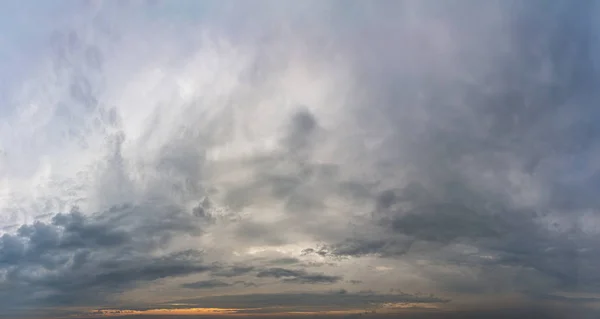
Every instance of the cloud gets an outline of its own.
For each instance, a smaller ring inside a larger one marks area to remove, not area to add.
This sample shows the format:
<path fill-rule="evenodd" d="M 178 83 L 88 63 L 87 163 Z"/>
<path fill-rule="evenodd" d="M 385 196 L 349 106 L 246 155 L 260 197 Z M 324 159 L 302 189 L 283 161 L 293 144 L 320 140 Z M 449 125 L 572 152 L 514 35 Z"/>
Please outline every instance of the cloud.
<path fill-rule="evenodd" d="M 203 281 L 198 281 L 196 282 L 183 284 L 182 287 L 190 289 L 209 289 L 223 287 L 227 287 L 231 285 L 231 284 L 218 280 L 207 280 Z"/>
<path fill-rule="evenodd" d="M 287 283 L 312 284 L 330 284 L 338 282 L 344 278 L 340 276 L 332 276 L 320 274 L 308 274 L 289 278 L 284 278 L 283 281 Z"/>
<path fill-rule="evenodd" d="M 211 273 L 213 276 L 224 277 L 234 277 L 243 275 L 248 273 L 254 270 L 255 267 L 251 266 L 232 266 L 234 267 L 222 269 L 214 271 Z"/>
<path fill-rule="evenodd" d="M 279 279 L 282 278 L 284 282 L 290 283 L 309 284 L 328 284 L 335 283 L 343 279 L 341 276 L 331 276 L 322 274 L 314 273 L 309 273 L 303 270 L 296 270 L 281 268 L 271 268 L 258 272 L 256 276 L 259 278 L 275 278 Z"/>
<path fill-rule="evenodd" d="M 196 250 L 174 250 L 162 252 L 174 238 L 185 234 L 196 235 L 201 231 L 200 224 L 190 213 L 173 210 L 166 210 L 149 218 L 142 218 L 149 207 L 122 206 L 87 217 L 77 210 L 56 214 L 49 223 L 40 222 L 21 226 L 14 235 L 4 234 L 0 239 L 0 270 L 3 280 L 0 292 L 4 299 L 3 309 L 26 305 L 88 305 L 106 302 L 115 293 L 119 293 L 143 284 L 165 278 L 208 272 L 212 266 L 203 264 L 201 252 Z"/>
<path fill-rule="evenodd" d="M 376 307 L 381 304 L 388 303 L 424 303 L 442 304 L 450 301 L 433 296 L 419 296 L 408 294 L 361 294 L 348 292 L 344 293 L 335 293 L 289 293 L 267 294 L 231 295 L 215 296 L 205 297 L 197 299 L 190 299 L 182 300 L 181 302 L 198 307 L 202 307 L 212 305 L 211 307 L 228 308 L 235 306 L 242 309 L 265 308 L 278 308 L 280 312 L 285 312 L 289 309 L 302 309 L 306 311 L 313 309 L 326 309 L 330 310 L 339 309 L 362 309 Z"/>
<path fill-rule="evenodd" d="M 268 306 L 303 307 L 367 307 L 372 303 L 434 303 L 443 309 L 446 299 L 412 294 L 351 293 L 352 284 L 378 292 L 400 287 L 446 294 L 470 306 L 509 295 L 524 302 L 534 300 L 543 308 L 558 300 L 586 311 L 593 299 L 561 298 L 562 294 L 600 293 L 598 196 L 597 55 L 597 6 L 591 1 L 511 1 L 430 3 L 417 1 L 375 3 L 306 1 L 299 3 L 268 1 L 250 5 L 228 2 L 93 3 L 82 6 L 62 3 L 60 9 L 36 6 L 32 19 L 47 27 L 27 30 L 16 16 L 27 12 L 6 3 L 6 30 L 23 30 L 0 38 L 0 53 L 20 75 L 8 82 L 0 75 L 0 309 L 11 316 L 39 306 L 101 306 L 139 299 L 144 306 L 165 298 L 182 299 L 194 289 L 216 288 L 242 295 L 201 298 L 195 306 L 240 308 Z M 313 292 L 326 284 L 346 294 L 324 294 Z M 303 288 L 304 294 L 279 293 Z M 269 294 L 250 295 L 256 289 Z M 309 272 L 311 265 L 324 272 Z"/>
<path fill-rule="evenodd" d="M 186 283 L 182 285 L 183 288 L 192 289 L 209 289 L 227 287 L 238 285 L 245 287 L 258 287 L 258 285 L 252 282 L 244 281 L 237 281 L 230 283 L 219 280 L 213 279 L 209 279 L 211 280 L 206 280 L 189 283 Z"/>
<path fill-rule="evenodd" d="M 556 295 L 545 294 L 541 294 L 539 295 L 534 295 L 533 297 L 540 299 L 547 300 L 555 302 L 579 303 L 585 304 L 586 303 L 591 303 L 589 304 L 600 302 L 599 298 L 589 297 L 571 297 Z"/>
<path fill-rule="evenodd" d="M 296 264 L 300 263 L 300 260 L 296 258 L 279 258 L 281 259 L 277 259 L 270 261 L 271 264 L 276 265 L 287 265 Z"/>

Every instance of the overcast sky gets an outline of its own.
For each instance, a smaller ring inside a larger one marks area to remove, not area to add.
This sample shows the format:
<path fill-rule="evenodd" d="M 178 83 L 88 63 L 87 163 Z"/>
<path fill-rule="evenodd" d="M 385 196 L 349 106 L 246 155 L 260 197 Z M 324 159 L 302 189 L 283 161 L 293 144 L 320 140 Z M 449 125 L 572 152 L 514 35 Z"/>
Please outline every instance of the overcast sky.
<path fill-rule="evenodd" d="M 306 314 L 328 316 L 455 318 L 597 318 L 600 314 L 600 138 L 598 83 L 600 2 L 583 0 L 411 1 L 392 0 L 272 1 L 26 1 L 0 1 L 0 318 L 20 319 L 179 316 L 194 314 L 220 317 Z"/>

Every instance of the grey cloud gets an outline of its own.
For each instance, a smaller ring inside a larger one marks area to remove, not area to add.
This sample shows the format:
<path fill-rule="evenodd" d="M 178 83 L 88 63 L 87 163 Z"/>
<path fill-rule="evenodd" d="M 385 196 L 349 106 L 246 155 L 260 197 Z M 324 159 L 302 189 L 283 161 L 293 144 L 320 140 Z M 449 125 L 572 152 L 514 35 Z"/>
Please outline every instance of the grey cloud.
<path fill-rule="evenodd" d="M 330 284 L 335 283 L 343 279 L 339 276 L 333 276 L 315 273 L 309 273 L 303 270 L 297 270 L 281 268 L 270 268 L 265 270 L 258 272 L 256 276 L 260 278 L 275 278 L 279 279 L 282 278 L 283 282 L 301 284 Z"/>
<path fill-rule="evenodd" d="M 319 267 L 328 266 L 332 267 L 338 265 L 334 262 L 312 262 L 313 261 L 303 264 L 303 266 L 308 267 Z"/>
<path fill-rule="evenodd" d="M 293 153 L 301 152 L 311 145 L 311 138 L 316 130 L 318 125 L 316 118 L 307 109 L 301 109 L 292 115 L 292 117 L 289 126 L 289 131 L 284 141 L 285 145 Z"/>
<path fill-rule="evenodd" d="M 409 252 L 414 240 L 409 237 L 404 236 L 388 236 L 387 238 L 375 239 L 377 238 L 356 237 L 348 238 L 340 242 L 326 245 L 318 248 L 307 248 L 302 251 L 301 255 L 305 255 L 316 254 L 322 257 L 340 258 L 351 257 L 371 256 L 388 257 L 399 257 Z M 380 237 L 376 235 L 372 237 Z"/>
<path fill-rule="evenodd" d="M 576 229 L 569 232 L 564 232 L 543 227 L 536 219 L 540 217 L 536 212 L 502 209 L 503 205 L 497 205 L 492 210 L 487 206 L 470 204 L 474 208 L 452 204 L 440 204 L 420 207 L 404 212 L 394 212 L 400 216 L 392 220 L 384 218 L 380 224 L 388 231 L 420 241 L 437 243 L 431 248 L 438 249 L 442 246 L 454 243 L 468 243 L 476 246 L 481 255 L 489 255 L 491 259 L 478 258 L 469 254 L 456 254 L 443 256 L 437 252 L 430 251 L 431 258 L 443 258 L 446 263 L 455 263 L 477 267 L 481 266 L 500 265 L 516 267 L 528 267 L 545 276 L 562 289 L 596 289 L 598 280 L 590 270 L 599 260 L 592 255 L 594 250 L 591 246 L 598 240 L 597 235 L 587 234 Z M 383 248 L 375 247 L 380 255 L 385 255 L 387 250 Z M 582 278 L 586 278 L 586 283 L 582 282 Z"/>
<path fill-rule="evenodd" d="M 312 248 L 306 248 L 301 251 L 301 255 L 303 256 L 311 254 L 316 253 L 323 256 L 327 254 L 328 253 L 324 250 L 320 249 L 321 250 L 316 250 Z"/>
<path fill-rule="evenodd" d="M 310 310 L 311 307 L 330 310 L 354 308 L 354 309 L 367 308 L 376 308 L 378 304 L 389 303 L 434 303 L 441 304 L 450 302 L 450 300 L 441 298 L 434 296 L 420 296 L 408 294 L 361 294 L 350 292 L 343 293 L 335 292 L 333 293 L 288 293 L 268 294 L 234 295 L 214 296 L 197 299 L 189 299 L 178 301 L 200 307 L 241 308 L 261 308 L 280 307 L 279 311 L 284 312 L 289 308 Z"/>
<path fill-rule="evenodd" d="M 302 276 L 304 273 L 305 275 L 304 271 L 300 270 L 293 270 L 282 268 L 271 268 L 266 270 L 260 271 L 257 275 L 257 277 L 271 277 L 275 278 L 290 277 Z"/>
<path fill-rule="evenodd" d="M 212 280 L 198 281 L 196 282 L 183 284 L 182 287 L 192 289 L 207 289 L 225 287 L 231 286 L 231 284 L 218 280 Z"/>
<path fill-rule="evenodd" d="M 205 197 L 193 210 L 192 212 L 194 216 L 208 220 L 210 222 L 214 222 L 215 218 L 215 217 L 211 215 L 210 210 L 212 205 L 211 204 L 208 198 L 209 197 Z"/>
<path fill-rule="evenodd" d="M 598 152 L 597 69 L 597 5 L 592 1 L 507 1 L 481 2 L 450 1 L 445 3 L 403 1 L 372 4 L 315 1 L 297 5 L 272 3 L 263 10 L 243 5 L 232 12 L 214 4 L 209 20 L 216 34 L 242 46 L 263 47 L 275 53 L 273 42 L 287 39 L 265 36 L 281 19 L 308 50 L 309 59 L 330 65 L 338 55 L 347 62 L 355 86 L 346 98 L 342 118 L 336 127 L 327 130 L 327 113 L 298 108 L 283 120 L 277 151 L 248 160 L 233 160 L 225 170 L 238 166 L 251 171 L 245 179 L 218 192 L 225 206 L 237 212 L 253 204 L 273 200 L 284 202 L 283 220 L 276 224 L 258 219 L 238 219 L 230 232 L 212 234 L 229 238 L 235 245 L 278 245 L 297 241 L 294 235 L 324 243 L 322 247 L 307 248 L 301 254 L 332 258 L 359 257 L 392 257 L 409 263 L 419 259 L 441 267 L 464 267 L 481 275 L 475 281 L 435 273 L 426 266 L 418 268 L 425 278 L 436 278 L 436 285 L 450 291 L 477 293 L 496 290 L 535 290 L 600 291 L 598 249 L 600 238 L 581 224 L 586 210 L 595 218 L 600 203 L 596 194 L 600 174 L 595 164 Z M 259 121 L 236 113 L 202 127 L 201 133 L 184 133 L 161 148 L 151 194 L 171 194 L 184 200 L 199 201 L 191 213 L 162 205 L 163 196 L 144 207 L 119 207 L 87 218 L 78 213 L 57 215 L 51 222 L 30 224 L 0 238 L 0 273 L 7 305 L 25 295 L 32 300 L 92 299 L 95 292 L 119 292 L 138 283 L 174 276 L 210 271 L 215 277 L 236 277 L 257 270 L 257 276 L 295 283 L 339 283 L 340 277 L 282 268 L 206 267 L 197 253 L 154 255 L 181 234 L 200 235 L 202 227 L 219 221 L 200 181 L 217 170 L 206 169 L 205 146 L 227 142 L 234 138 L 218 130 L 235 132 L 238 121 Z M 107 56 L 82 38 L 65 31 L 54 38 L 56 67 L 67 68 L 68 97 L 86 112 L 98 107 L 112 130 L 123 126 L 115 109 L 99 105 L 94 75 L 108 65 Z M 124 177 L 125 162 L 121 154 L 122 138 L 116 138 L 111 163 L 116 169 L 100 192 L 104 197 L 126 198 L 134 193 Z M 285 304 L 295 297 L 308 304 L 399 300 L 402 296 L 360 297 L 348 292 L 343 298 L 314 295 L 270 295 L 273 304 Z M 255 71 L 241 81 L 268 82 L 269 74 L 287 63 L 269 53 L 257 59 Z M 213 300 L 216 304 L 240 307 L 250 300 L 268 303 L 259 297 L 221 297 Z M 329 216 L 329 204 L 342 198 L 348 203 L 337 216 Z M 155 128 L 167 125 L 158 118 L 141 140 L 151 140 Z M 75 136 L 87 132 L 82 121 L 73 121 Z M 451 249 L 458 244 L 470 245 L 474 253 Z M 258 16 L 245 14 L 233 19 L 235 12 L 256 12 Z M 543 284 L 531 283 L 539 275 Z"/>
<path fill-rule="evenodd" d="M 0 240 L 0 271 L 3 275 L 0 287 L 0 295 L 4 296 L 3 309 L 33 304 L 56 305 L 91 305 L 103 302 L 113 294 L 159 279 L 206 272 L 213 268 L 204 264 L 201 251 L 186 250 L 157 254 L 158 250 L 165 247 L 175 237 L 185 234 L 194 235 L 200 232 L 200 225 L 190 213 L 165 208 L 164 212 L 155 212 L 154 216 L 146 218 L 143 211 L 148 207 L 124 206 L 86 217 L 76 210 L 69 213 L 55 215 L 49 223 L 38 222 L 20 227 L 15 235 L 4 234 Z"/>
<path fill-rule="evenodd" d="M 390 38 L 383 44 L 365 45 L 354 57 L 374 100 L 368 107 L 357 107 L 355 116 L 363 138 L 377 136 L 382 143 L 366 152 L 379 183 L 370 185 L 360 182 L 351 189 L 373 203 L 373 230 L 359 229 L 346 238 L 330 240 L 322 247 L 305 249 L 302 254 L 315 254 L 326 257 L 353 256 L 397 257 L 404 260 L 425 259 L 450 266 L 484 268 L 491 281 L 481 279 L 478 285 L 484 290 L 486 285 L 502 283 L 492 275 L 505 267 L 531 270 L 527 277 L 544 277 L 545 284 L 536 289 L 563 289 L 575 291 L 598 291 L 598 278 L 591 270 L 600 264 L 594 253 L 599 238 L 595 233 L 584 231 L 579 221 L 583 210 L 597 210 L 599 202 L 590 195 L 597 185 L 597 168 L 584 163 L 597 156 L 599 131 L 590 123 L 599 115 L 594 109 L 596 94 L 592 88 L 597 84 L 597 46 L 592 25 L 598 24 L 591 15 L 598 10 L 594 2 L 512 3 L 468 4 L 455 1 L 452 6 L 466 9 L 446 11 L 428 4 L 404 3 L 400 6 L 419 8 L 423 18 L 431 18 L 446 29 L 457 50 L 431 52 L 430 60 L 408 36 L 409 32 L 390 32 L 416 28 L 431 42 L 439 35 L 433 24 L 394 24 L 395 28 L 386 29 L 373 21 L 359 19 L 368 32 Z M 449 252 L 444 248 L 460 243 L 473 245 L 478 253 Z M 460 17 L 469 10 L 479 10 L 477 23 Z M 521 284 L 514 283 L 512 289 L 526 289 Z M 373 8 L 383 17 L 383 7 Z M 447 278 L 454 286 L 458 290 L 459 283 Z M 354 48 L 351 38 L 346 48 Z"/>
<path fill-rule="evenodd" d="M 304 284 L 332 284 L 338 282 L 343 279 L 341 276 L 334 276 L 319 274 L 304 274 L 304 275 L 287 278 L 283 278 L 283 282 L 291 283 Z"/>
<path fill-rule="evenodd" d="M 257 163 L 248 164 L 254 171 L 254 177 L 240 183 L 227 191 L 225 202 L 235 208 L 240 209 L 252 203 L 255 197 L 265 196 L 264 190 L 268 191 L 268 196 L 284 202 L 286 210 L 292 213 L 301 213 L 306 214 L 324 207 L 323 201 L 332 191 L 324 187 L 335 182 L 335 165 L 318 164 L 302 159 L 288 152 L 284 152 L 268 158 L 263 158 Z M 263 234 L 268 237 L 269 232 Z"/>
<path fill-rule="evenodd" d="M 241 276 L 246 274 L 254 270 L 256 268 L 252 266 L 232 266 L 234 267 L 226 268 L 219 269 L 210 273 L 214 276 L 223 277 L 232 277 Z"/>
<path fill-rule="evenodd" d="M 286 243 L 287 239 L 282 234 L 272 231 L 273 225 L 259 222 L 251 221 L 247 220 L 240 223 L 236 225 L 236 234 L 239 239 L 243 241 L 260 244 L 278 245 Z"/>
<path fill-rule="evenodd" d="M 379 254 L 383 256 L 400 256 L 406 253 L 411 248 L 412 241 L 408 240 L 393 239 L 389 240 L 380 239 L 354 238 L 338 243 L 329 246 L 330 252 L 328 253 L 339 256 L 361 256 L 373 254 Z"/>
<path fill-rule="evenodd" d="M 490 121 L 495 125 L 515 125 L 524 127 L 516 130 L 527 130 L 525 124 L 516 124 L 507 119 L 507 114 L 503 107 L 486 107 L 491 103 L 502 98 L 503 94 L 513 94 L 504 89 L 505 81 L 495 85 L 493 94 L 484 97 L 486 101 L 473 100 L 459 101 L 457 106 L 448 106 L 449 111 L 435 105 L 453 97 L 454 93 L 469 96 L 471 88 L 467 84 L 463 87 L 445 87 L 443 83 L 433 83 L 430 87 L 425 83 L 415 83 L 431 93 L 435 99 L 419 106 L 430 112 L 428 122 L 423 127 L 431 130 L 418 134 L 424 130 L 418 128 L 419 123 L 397 123 L 402 120 L 397 112 L 406 111 L 399 105 L 402 101 L 390 100 L 390 109 L 375 109 L 386 117 L 381 126 L 360 122 L 375 135 L 382 135 L 384 129 L 392 130 L 392 135 L 384 140 L 383 146 L 370 154 L 377 159 L 391 156 L 385 161 L 392 162 L 390 169 L 398 168 L 407 163 L 416 168 L 415 180 L 424 179 L 423 189 L 434 194 L 430 201 L 419 208 L 445 212 L 438 218 L 451 222 L 456 222 L 461 229 L 449 225 L 442 234 L 431 225 L 419 225 L 420 234 L 412 234 L 404 225 L 418 222 L 409 218 L 420 218 L 421 211 L 413 211 L 412 217 L 394 216 L 391 222 L 396 231 L 425 240 L 436 240 L 455 239 L 459 233 L 464 237 L 488 237 L 494 235 L 493 221 L 477 220 L 489 218 L 484 215 L 473 217 L 481 213 L 460 202 L 468 200 L 464 194 L 457 194 L 458 189 L 463 187 L 468 190 L 476 187 L 470 177 L 480 171 L 502 171 L 514 157 L 518 162 L 529 149 L 527 145 L 504 136 L 495 129 L 482 126 Z M 304 193 L 299 191 L 304 182 L 302 172 L 290 172 L 291 178 L 277 177 L 266 181 L 275 185 L 273 196 L 286 199 L 295 212 L 299 206 L 309 210 L 320 202 L 320 194 Z M 363 245 L 344 243 L 337 244 L 340 254 L 359 255 L 380 252 L 386 244 L 382 240 L 358 239 L 354 241 L 368 241 Z M 290 133 L 302 137 L 313 129 L 312 121 L 304 120 L 305 115 L 293 117 Z M 379 210 L 388 209 L 402 199 L 396 198 L 392 191 L 383 192 L 376 200 Z M 494 189 L 489 192 L 471 192 L 474 198 L 484 201 L 493 196 L 506 196 Z M 466 26 L 454 20 L 453 12 L 442 21 L 463 32 Z M 521 49 L 528 52 L 520 52 L 518 47 L 516 52 L 511 52 L 510 59 L 518 59 L 520 55 L 529 55 L 528 48 Z M 396 247 L 405 240 L 393 238 L 389 247 Z M 456 118 L 445 119 L 446 113 L 452 113 L 456 107 Z M 514 103 L 507 101 L 507 105 L 519 111 L 518 101 Z M 362 52 L 373 54 L 382 53 L 373 51 L 377 47 L 372 47 Z M 380 61 L 399 64 L 411 62 L 400 59 L 399 61 Z M 406 250 L 402 248 L 388 254 L 402 254 Z M 535 135 L 528 140 L 536 144 L 539 136 Z M 480 126 L 476 119 L 480 116 L 485 119 Z M 427 201 L 427 195 L 417 194 L 422 197 L 419 201 Z M 473 167 L 463 161 L 475 160 Z M 405 154 L 394 154 L 395 149 L 402 150 Z M 468 67 L 467 62 L 459 62 L 461 67 Z M 411 140 L 406 144 L 398 145 L 399 141 Z M 384 175 L 386 168 L 376 167 Z M 459 218 L 452 217 L 454 213 L 463 215 Z M 525 78 L 534 85 L 536 80 Z M 447 205 L 442 210 L 436 205 Z M 499 179 L 499 185 L 507 182 Z M 545 123 L 544 131 L 550 129 Z M 523 96 L 528 92 L 518 92 Z M 389 82 L 393 79 L 380 79 Z M 465 49 L 466 56 L 471 53 Z M 492 80 L 497 75 L 491 74 Z M 457 209 L 449 207 L 462 207 Z"/>
<path fill-rule="evenodd" d="M 578 303 L 585 304 L 590 303 L 597 303 L 600 299 L 600 298 L 588 297 L 570 297 L 557 295 L 547 294 L 532 294 L 529 296 L 537 299 L 546 300 L 554 302 Z"/>
<path fill-rule="evenodd" d="M 296 264 L 300 263 L 300 260 L 296 258 L 282 258 L 278 259 L 275 259 L 270 261 L 271 264 L 276 265 L 287 265 Z"/>
<path fill-rule="evenodd" d="M 418 207 L 399 218 L 389 222 L 393 230 L 408 235 L 413 236 L 420 239 L 433 241 L 448 242 L 460 237 L 469 238 L 475 238 L 498 237 L 503 227 L 504 221 L 493 216 L 486 215 L 485 212 L 479 212 L 472 210 L 465 206 L 460 204 L 432 204 L 426 206 Z"/>
<path fill-rule="evenodd" d="M 220 280 L 211 279 L 209 280 L 200 281 L 189 283 L 183 284 L 181 287 L 191 289 L 208 289 L 228 287 L 239 285 L 245 287 L 257 287 L 259 286 L 255 283 L 247 281 L 243 281 L 239 280 L 232 283 L 225 282 Z"/>
<path fill-rule="evenodd" d="M 236 281 L 232 284 L 237 285 L 241 285 L 245 287 L 258 287 L 259 285 L 253 282 L 243 281 Z"/>

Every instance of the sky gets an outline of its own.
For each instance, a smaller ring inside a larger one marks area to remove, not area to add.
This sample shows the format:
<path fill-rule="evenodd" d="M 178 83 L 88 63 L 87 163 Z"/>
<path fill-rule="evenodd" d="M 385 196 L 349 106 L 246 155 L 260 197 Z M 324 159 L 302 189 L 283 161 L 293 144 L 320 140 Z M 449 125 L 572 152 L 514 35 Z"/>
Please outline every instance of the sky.
<path fill-rule="evenodd" d="M 0 318 L 28 319 L 87 318 L 487 318 L 598 318 L 600 314 L 600 164 L 600 115 L 597 90 L 600 52 L 600 1 L 439 0 L 321 0 L 26 1 L 6 0 L 0 4 Z"/>

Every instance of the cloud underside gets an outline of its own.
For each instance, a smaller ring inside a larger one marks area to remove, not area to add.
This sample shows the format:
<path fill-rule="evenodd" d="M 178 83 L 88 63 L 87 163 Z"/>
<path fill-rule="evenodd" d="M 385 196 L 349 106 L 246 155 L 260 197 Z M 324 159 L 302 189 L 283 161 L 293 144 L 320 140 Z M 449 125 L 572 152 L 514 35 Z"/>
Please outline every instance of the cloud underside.
<path fill-rule="evenodd" d="M 155 295 L 162 291 L 187 308 L 256 309 L 270 308 L 288 311 L 367 309 L 413 304 L 447 310 L 456 298 L 477 304 L 476 299 L 510 295 L 543 307 L 553 303 L 577 307 L 584 316 L 600 295 L 600 225 L 598 196 L 596 77 L 598 49 L 597 5 L 590 1 L 449 3 L 433 5 L 417 1 L 379 3 L 307 1 L 304 5 L 265 3 L 264 10 L 242 6 L 231 11 L 215 3 L 202 9 L 213 17 L 197 21 L 184 14 L 188 9 L 165 3 L 92 6 L 75 9 L 73 24 L 85 31 L 54 26 L 50 42 L 42 51 L 48 58 L 47 78 L 31 77 L 13 113 L 0 128 L 1 174 L 15 190 L 2 198 L 0 250 L 0 317 L 75 307 L 144 311 L 173 308 Z M 188 21 L 165 29 L 161 19 L 145 20 L 159 11 Z M 47 188 L 23 186 L 23 201 L 16 195 L 28 173 Z M 261 13 L 251 19 L 236 15 L 245 11 Z M 3 136 L 9 134 L 20 142 L 18 147 Z M 130 12 L 133 18 L 123 19 L 117 12 Z M 207 30 L 201 41 L 194 30 Z M 392 288 L 414 293 L 387 293 Z M 415 294 L 423 288 L 435 295 Z"/>
<path fill-rule="evenodd" d="M 0 294 L 13 305 L 75 305 L 108 301 L 110 295 L 138 285 L 144 282 L 149 282 L 168 277 L 181 276 L 209 271 L 210 266 L 203 264 L 200 251 L 191 249 L 168 253 L 156 253 L 176 235 L 200 233 L 194 217 L 183 212 L 143 217 L 143 208 L 131 208 L 123 207 L 119 215 L 115 209 L 92 217 L 87 217 L 76 211 L 55 215 L 50 223 L 38 222 L 32 225 L 20 227 L 15 235 L 4 234 L 0 239 L 0 268 L 5 282 L 0 288 Z"/>

